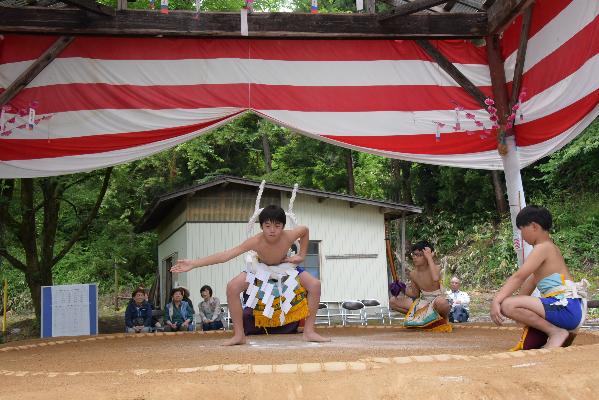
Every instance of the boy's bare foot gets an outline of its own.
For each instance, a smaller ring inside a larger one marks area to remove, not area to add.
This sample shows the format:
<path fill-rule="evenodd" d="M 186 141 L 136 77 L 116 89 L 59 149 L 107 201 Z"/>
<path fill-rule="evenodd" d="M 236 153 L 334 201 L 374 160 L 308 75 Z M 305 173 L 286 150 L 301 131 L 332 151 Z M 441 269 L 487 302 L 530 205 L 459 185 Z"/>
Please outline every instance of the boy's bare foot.
<path fill-rule="evenodd" d="M 569 336 L 569 332 L 564 329 L 559 328 L 550 334 L 548 334 L 548 338 L 546 344 L 542 348 L 552 348 L 561 347 L 566 340 L 567 340 Z"/>
<path fill-rule="evenodd" d="M 222 346 L 227 346 L 242 345 L 246 343 L 246 339 L 245 335 L 241 336 L 234 336 L 230 339 L 223 343 Z"/>
<path fill-rule="evenodd" d="M 329 338 L 325 338 L 313 331 L 304 331 L 303 335 L 303 339 L 304 341 L 315 342 L 329 342 L 332 340 Z"/>

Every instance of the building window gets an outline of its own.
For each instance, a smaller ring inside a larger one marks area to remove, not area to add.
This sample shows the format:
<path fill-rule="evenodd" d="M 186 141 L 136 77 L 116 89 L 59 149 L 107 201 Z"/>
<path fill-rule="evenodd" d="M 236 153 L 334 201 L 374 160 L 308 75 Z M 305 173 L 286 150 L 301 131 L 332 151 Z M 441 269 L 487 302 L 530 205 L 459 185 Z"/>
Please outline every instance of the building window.
<path fill-rule="evenodd" d="M 320 279 L 320 241 L 309 241 L 307 253 L 305 258 L 303 268 L 313 276 L 318 279 Z"/>

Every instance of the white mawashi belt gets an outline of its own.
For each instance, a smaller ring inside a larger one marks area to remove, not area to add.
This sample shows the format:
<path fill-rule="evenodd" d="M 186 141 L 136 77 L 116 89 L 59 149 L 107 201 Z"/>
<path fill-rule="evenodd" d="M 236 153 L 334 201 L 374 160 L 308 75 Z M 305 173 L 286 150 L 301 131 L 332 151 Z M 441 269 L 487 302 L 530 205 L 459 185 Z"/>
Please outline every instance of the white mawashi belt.
<path fill-rule="evenodd" d="M 275 311 L 272 305 L 276 295 L 272 293 L 276 285 L 279 295 L 285 300 L 281 302 L 280 324 L 283 325 L 285 321 L 285 316 L 292 307 L 291 303 L 295 296 L 295 290 L 298 285 L 296 278 L 298 274 L 295 264 L 289 263 L 285 263 L 275 266 L 269 266 L 257 260 L 257 256 L 255 252 L 250 252 L 245 255 L 246 267 L 246 281 L 249 285 L 246 291 L 248 298 L 245 304 L 245 307 L 255 308 L 259 299 L 258 294 L 259 291 L 263 292 L 262 300 L 265 305 L 263 315 L 271 319 Z M 255 278 L 261 281 L 260 286 L 255 286 Z M 275 279 L 275 284 L 268 282 Z M 283 285 L 286 287 L 283 292 Z"/>

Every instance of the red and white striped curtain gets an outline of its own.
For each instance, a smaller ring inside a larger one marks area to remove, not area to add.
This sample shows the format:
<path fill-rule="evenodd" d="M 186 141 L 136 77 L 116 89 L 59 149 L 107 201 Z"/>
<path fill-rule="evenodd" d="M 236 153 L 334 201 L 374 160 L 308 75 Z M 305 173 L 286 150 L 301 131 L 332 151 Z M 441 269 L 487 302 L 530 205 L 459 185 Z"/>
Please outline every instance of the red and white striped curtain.
<path fill-rule="evenodd" d="M 411 40 L 283 40 L 81 37 L 77 38 L 16 97 L 4 114 L 4 131 L 0 137 L 0 177 L 25 177 L 58 175 L 100 168 L 145 157 L 201 135 L 249 110 L 308 136 L 362 151 L 419 162 L 471 168 L 502 169 L 502 161 L 496 149 L 496 138 L 482 127 L 491 128 L 488 114 Z M 523 80 L 528 96 L 522 106 L 524 120 L 516 120 L 516 134 L 521 166 L 525 166 L 567 144 L 599 114 L 599 66 L 599 2 L 582 0 L 566 1 L 539 0 L 535 6 Z M 0 88 L 6 88 L 55 41 L 57 37 L 9 34 L 0 41 Z M 431 41 L 457 68 L 487 95 L 491 94 L 485 47 L 474 47 L 469 41 Z M 506 30 L 502 42 L 508 87 L 512 80 L 520 28 L 520 18 Z M 34 107 L 35 123 L 30 130 L 25 112 Z"/>

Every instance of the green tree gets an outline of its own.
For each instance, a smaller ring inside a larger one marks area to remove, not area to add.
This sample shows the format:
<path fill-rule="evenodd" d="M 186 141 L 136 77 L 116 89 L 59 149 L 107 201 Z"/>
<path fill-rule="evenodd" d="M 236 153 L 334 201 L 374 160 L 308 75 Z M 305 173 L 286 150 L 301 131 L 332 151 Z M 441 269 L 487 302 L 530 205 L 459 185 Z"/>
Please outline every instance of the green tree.
<path fill-rule="evenodd" d="M 112 168 L 107 168 L 103 174 L 95 173 L 31 179 L 5 179 L 0 182 L 0 255 L 14 267 L 24 273 L 31 296 L 38 321 L 41 314 L 40 302 L 41 286 L 52 285 L 52 269 L 71 249 L 89 227 L 96 216 L 108 187 Z M 100 187 L 96 196 L 92 197 L 80 190 L 84 183 L 93 187 Z M 19 246 L 7 246 L 7 240 L 11 240 Z M 18 248 L 17 253 L 10 253 L 9 248 Z"/>

